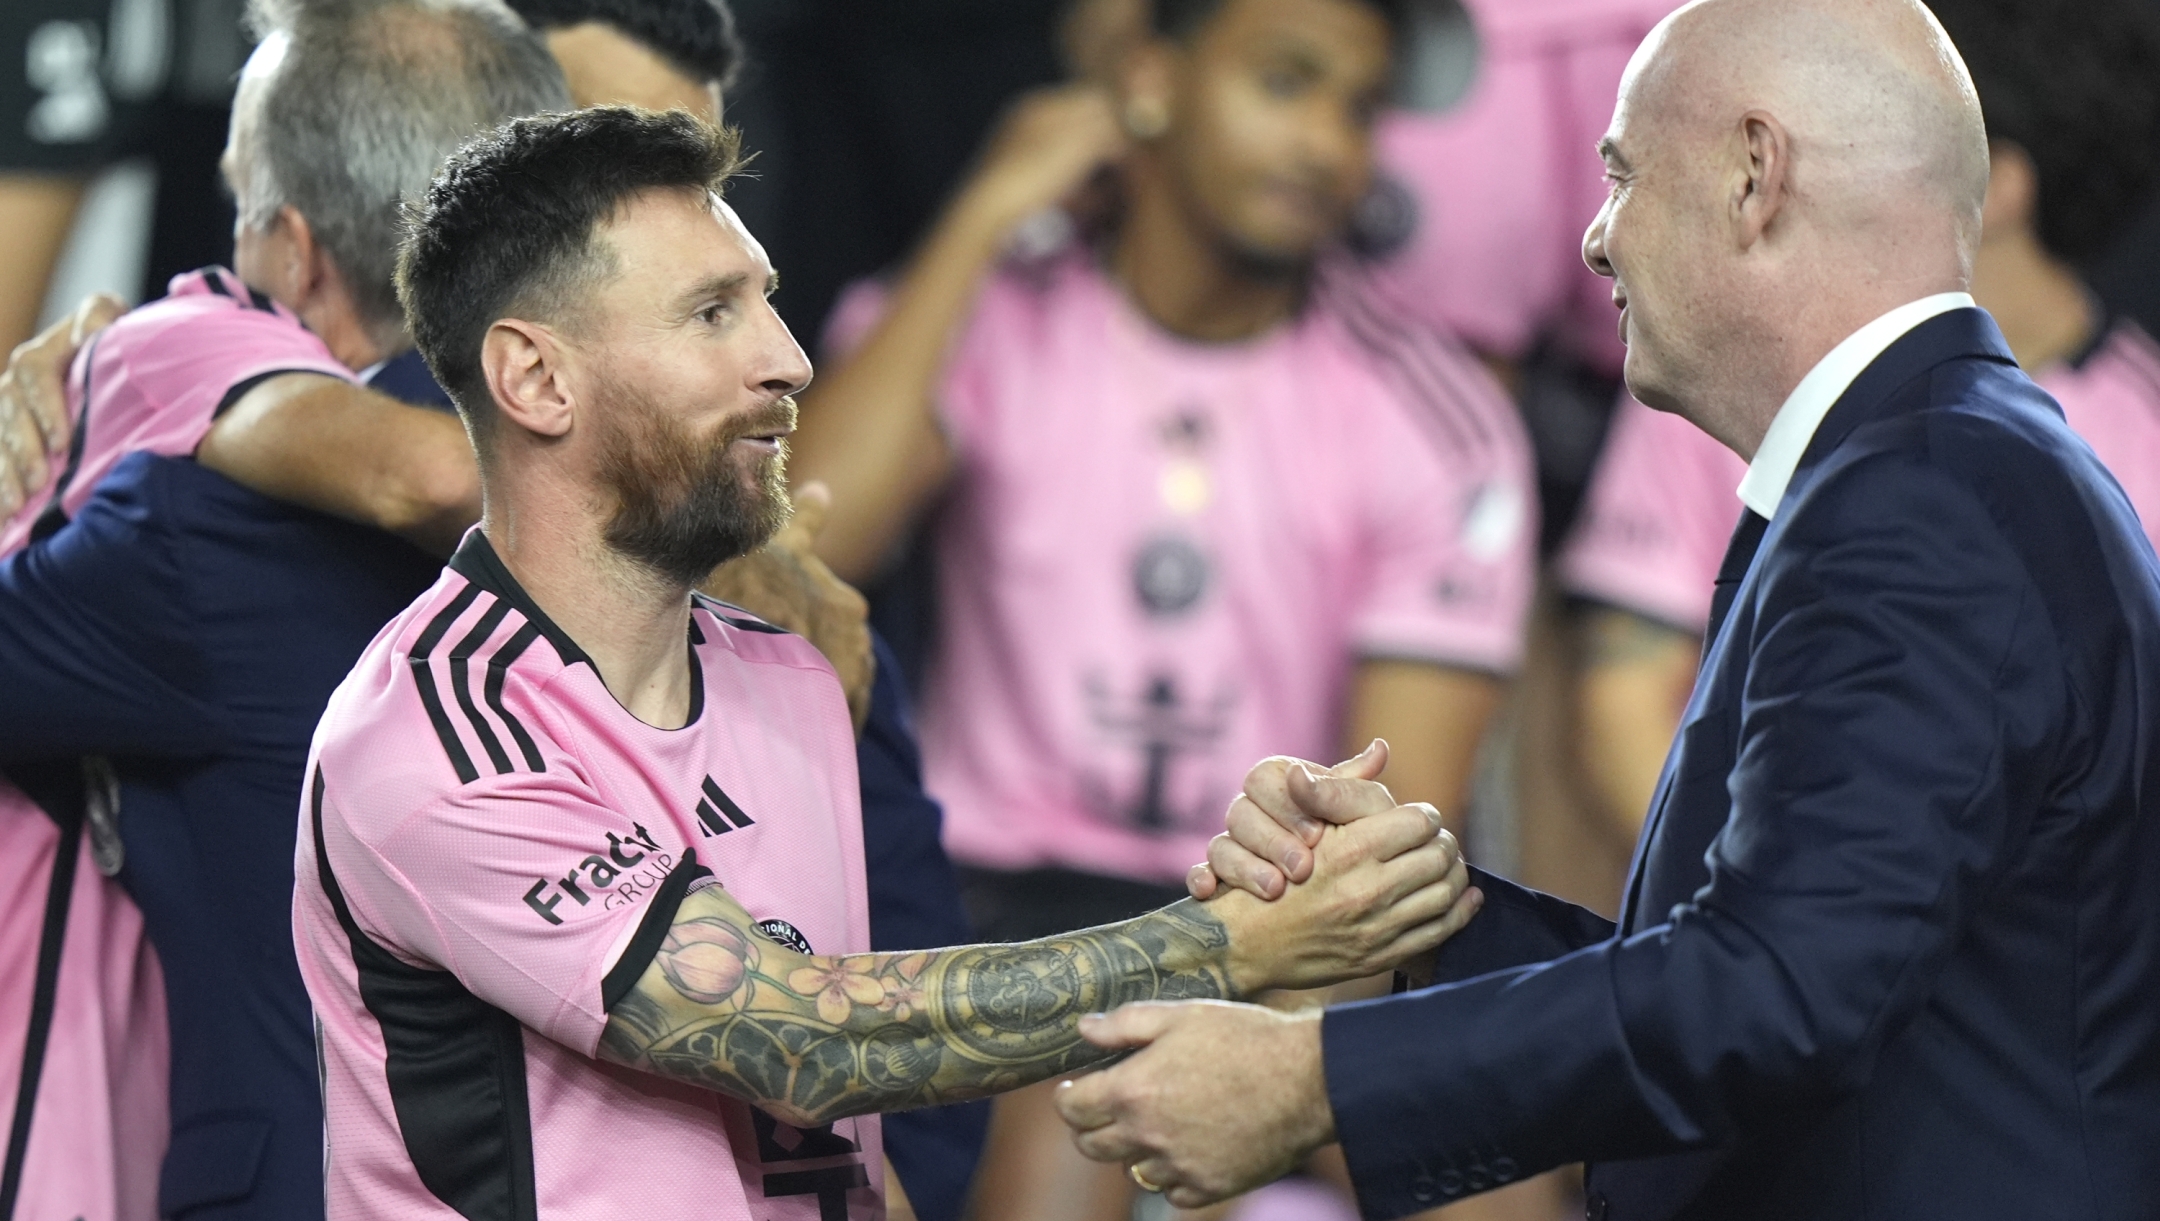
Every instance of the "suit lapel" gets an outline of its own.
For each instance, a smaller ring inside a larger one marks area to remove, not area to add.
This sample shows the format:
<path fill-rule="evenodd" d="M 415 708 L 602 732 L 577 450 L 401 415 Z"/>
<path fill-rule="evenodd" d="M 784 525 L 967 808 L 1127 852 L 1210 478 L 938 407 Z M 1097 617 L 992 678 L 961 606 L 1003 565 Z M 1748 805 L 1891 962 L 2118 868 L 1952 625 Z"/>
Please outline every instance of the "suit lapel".
<path fill-rule="evenodd" d="M 1741 585 L 1751 568 L 1770 523 L 1752 510 L 1746 510 L 1737 525 L 1717 575 L 1711 613 L 1703 645 L 1703 668 L 1706 672 Z M 1634 932 L 1649 845 L 1654 843 L 1675 783 L 1677 756 L 1668 759 L 1636 850 L 1624 896 L 1619 926 L 1623 934 Z"/>

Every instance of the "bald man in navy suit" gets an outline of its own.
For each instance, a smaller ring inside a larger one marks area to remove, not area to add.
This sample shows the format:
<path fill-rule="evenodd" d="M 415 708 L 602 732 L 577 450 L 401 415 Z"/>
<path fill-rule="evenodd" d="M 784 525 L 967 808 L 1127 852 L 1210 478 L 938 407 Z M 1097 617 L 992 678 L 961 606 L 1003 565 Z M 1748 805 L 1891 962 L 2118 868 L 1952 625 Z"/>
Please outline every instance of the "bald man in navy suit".
<path fill-rule="evenodd" d="M 1084 1149 L 1190 1207 L 1264 1181 L 1316 1146 L 1340 1140 L 1366 1216 L 1387 1219 L 1582 1159 L 1591 1221 L 2037 1218 L 2130 1221 L 2160 1217 L 2160 586 L 2160 568 L 2124 495 L 1966 294 L 1990 163 L 1978 102 L 1959 56 L 1918 0 L 1699 0 L 1662 23 L 1636 55 L 1603 149 L 1612 195 L 1584 242 L 1591 267 L 1613 279 L 1636 397 L 1691 420 L 1751 462 L 1738 494 L 1747 510 L 1721 571 L 1701 675 L 1652 805 L 1618 925 L 1485 874 L 1482 911 L 1433 964 L 1438 986 L 1310 1016 L 1224 1005 L 1132 1006 L 1094 1022 L 1091 1040 L 1141 1049 L 1118 1067 L 1065 1087 L 1060 1106 Z M 1322 825 L 1393 807 L 1373 753 L 1326 775 L 1278 760 L 1257 769 L 1195 892 L 1226 882 L 1270 895 L 1307 873 Z"/>

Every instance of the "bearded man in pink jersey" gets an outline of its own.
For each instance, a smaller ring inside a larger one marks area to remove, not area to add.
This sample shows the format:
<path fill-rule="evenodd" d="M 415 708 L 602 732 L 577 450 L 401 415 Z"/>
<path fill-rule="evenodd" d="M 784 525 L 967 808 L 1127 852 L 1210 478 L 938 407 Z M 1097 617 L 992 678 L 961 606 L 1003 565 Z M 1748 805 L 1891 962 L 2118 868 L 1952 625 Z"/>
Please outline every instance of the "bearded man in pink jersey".
<path fill-rule="evenodd" d="M 2081 272 L 2133 223 L 2160 177 L 2160 21 L 2143 0 L 1928 0 L 1976 79 L 1990 138 L 1991 174 L 1971 292 L 1997 320 L 2022 367 L 2060 403 L 2072 428 L 2090 444 L 2128 494 L 2156 542 L 2160 542 L 2160 347 L 2134 320 L 2110 317 Z M 1577 691 L 1582 756 L 1617 846 L 1633 845 L 1691 687 L 1718 566 L 1741 506 L 1735 495 L 1747 464 L 1687 421 L 1624 399 L 1584 513 L 1561 559 L 1561 580 L 1584 604 L 1579 621 L 1587 664 Z"/>
<path fill-rule="evenodd" d="M 295 934 L 323 1035 L 330 1217 L 872 1218 L 881 1215 L 878 1125 L 871 1113 L 1010 1089 L 1096 1060 L 1075 1030 L 1081 1015 L 1127 1000 L 1316 985 L 1380 969 L 1447 938 L 1477 907 L 1433 810 L 1413 807 L 1318 847 L 1322 883 L 1271 906 L 1233 896 L 1036 943 L 869 955 L 850 718 L 831 668 L 811 645 L 691 592 L 712 567 L 761 543 L 786 516 L 782 458 L 809 365 L 765 299 L 777 281 L 761 250 L 717 195 L 739 163 L 734 139 L 685 114 L 601 108 L 515 122 L 454 156 L 419 211 L 401 260 L 400 287 L 417 343 L 464 416 L 481 460 L 485 514 L 436 587 L 383 631 L 332 700 L 316 738 L 296 865 Z"/>

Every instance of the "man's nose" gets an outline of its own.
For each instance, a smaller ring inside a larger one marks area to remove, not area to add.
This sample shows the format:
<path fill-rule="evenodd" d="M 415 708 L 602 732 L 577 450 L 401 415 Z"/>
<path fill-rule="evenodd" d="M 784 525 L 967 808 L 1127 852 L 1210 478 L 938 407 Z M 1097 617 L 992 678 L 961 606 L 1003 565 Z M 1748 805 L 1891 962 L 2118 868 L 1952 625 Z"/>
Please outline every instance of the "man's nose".
<path fill-rule="evenodd" d="M 1587 266 L 1596 274 L 1605 278 L 1615 278 L 1615 273 L 1606 255 L 1606 229 L 1611 205 L 1609 200 L 1600 210 L 1585 232 L 1582 247 L 1582 257 Z"/>
<path fill-rule="evenodd" d="M 809 385 L 814 375 L 814 369 L 809 359 L 784 322 L 768 305 L 766 312 L 766 332 L 761 345 L 757 381 L 761 388 L 780 396 L 799 394 Z"/>

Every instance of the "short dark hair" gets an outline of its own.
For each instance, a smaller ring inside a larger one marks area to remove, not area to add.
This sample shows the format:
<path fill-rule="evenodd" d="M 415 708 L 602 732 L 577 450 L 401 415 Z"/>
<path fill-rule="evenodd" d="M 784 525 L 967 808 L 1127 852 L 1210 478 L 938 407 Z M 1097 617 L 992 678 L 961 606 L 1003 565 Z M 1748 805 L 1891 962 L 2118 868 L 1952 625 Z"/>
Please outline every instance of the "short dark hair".
<path fill-rule="evenodd" d="M 1159 36 L 1179 42 L 1189 41 L 1212 19 L 1227 0 L 1151 0 L 1154 29 Z M 1388 22 L 1392 34 L 1400 38 L 1408 28 L 1411 7 L 1415 0 L 1360 0 L 1379 11 Z"/>
<path fill-rule="evenodd" d="M 2030 156 L 2038 174 L 2038 230 L 2041 243 L 2058 258 L 2080 263 L 2106 250 L 2148 203 L 2160 175 L 2160 18 L 2150 0 L 1927 0 L 1972 72 L 1990 139 L 2015 143 Z"/>
<path fill-rule="evenodd" d="M 398 261 L 397 286 L 417 346 L 459 409 L 482 457 L 489 456 L 495 409 L 480 363 L 484 337 L 498 319 L 514 316 L 559 321 L 575 317 L 575 304 L 612 265 L 595 232 L 633 198 L 651 191 L 674 189 L 719 194 L 744 165 L 739 134 L 679 110 L 660 113 L 627 106 L 599 106 L 578 111 L 519 118 L 465 144 L 444 165 L 421 204 L 411 210 Z"/>
<path fill-rule="evenodd" d="M 688 77 L 728 89 L 741 66 L 745 54 L 727 0 L 509 0 L 509 6 L 534 28 L 544 31 L 593 22 L 606 24 L 644 46 Z"/>

